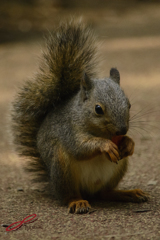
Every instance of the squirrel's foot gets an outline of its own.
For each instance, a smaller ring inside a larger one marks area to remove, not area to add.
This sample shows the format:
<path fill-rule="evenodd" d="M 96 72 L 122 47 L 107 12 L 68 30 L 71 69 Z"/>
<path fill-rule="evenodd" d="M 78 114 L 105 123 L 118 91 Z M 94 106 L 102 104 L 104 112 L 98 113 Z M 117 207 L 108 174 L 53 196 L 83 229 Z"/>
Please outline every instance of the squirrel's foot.
<path fill-rule="evenodd" d="M 119 159 L 120 161 L 119 151 L 117 145 L 112 142 L 113 141 L 108 140 L 105 144 L 102 150 L 102 152 L 104 152 L 108 155 L 106 156 L 110 158 L 109 159 L 111 162 L 118 163 Z"/>
<path fill-rule="evenodd" d="M 81 199 L 79 200 L 72 200 L 69 204 L 69 208 L 68 206 L 69 213 L 73 213 L 82 214 L 87 213 L 91 207 L 88 201 L 87 200 L 83 200 Z"/>
<path fill-rule="evenodd" d="M 136 189 L 132 190 L 128 190 L 124 191 L 122 189 L 122 191 L 120 190 L 118 191 L 119 199 L 125 202 L 133 202 L 137 203 L 144 202 L 148 201 L 149 197 L 149 194 L 148 194 L 144 192 L 140 189 Z"/>
<path fill-rule="evenodd" d="M 135 189 L 133 190 L 113 190 L 109 192 L 105 191 L 101 192 L 101 198 L 104 200 L 112 201 L 127 202 L 133 202 L 138 203 L 145 202 L 149 200 L 149 194 L 148 194 L 144 192 L 140 189 Z"/>
<path fill-rule="evenodd" d="M 120 142 L 119 145 L 119 150 L 121 159 L 126 158 L 124 157 L 131 156 L 133 154 L 134 150 L 134 145 L 135 145 L 133 140 L 127 136 L 124 136 Z"/>
<path fill-rule="evenodd" d="M 140 189 L 133 189 L 135 190 L 130 190 L 126 191 L 125 195 L 123 196 L 127 198 L 126 199 L 128 198 L 131 202 L 137 202 L 135 203 L 145 202 L 149 200 L 149 194 L 148 194 L 144 192 Z"/>

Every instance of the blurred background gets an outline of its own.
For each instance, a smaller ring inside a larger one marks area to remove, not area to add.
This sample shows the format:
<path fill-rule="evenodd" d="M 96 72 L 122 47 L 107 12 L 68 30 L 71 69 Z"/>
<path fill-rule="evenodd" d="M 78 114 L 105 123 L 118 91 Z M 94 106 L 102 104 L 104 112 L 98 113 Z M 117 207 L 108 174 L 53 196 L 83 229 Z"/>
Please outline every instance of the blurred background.
<path fill-rule="evenodd" d="M 65 222 L 58 236 L 71 230 L 68 223 L 68 216 L 60 213 L 55 201 L 50 204 L 45 201 L 47 200 L 32 188 L 28 177 L 22 170 L 23 161 L 15 154 L 9 148 L 10 135 L 6 135 L 9 130 L 8 122 L 10 110 L 10 105 L 16 92 L 18 87 L 22 85 L 23 81 L 33 76 L 38 69 L 39 59 L 41 56 L 41 51 L 45 48 L 44 39 L 48 32 L 57 27 L 60 21 L 65 21 L 70 17 L 82 17 L 84 22 L 91 25 L 95 32 L 100 43 L 99 48 L 99 53 L 101 57 L 99 72 L 99 76 L 108 76 L 111 67 L 117 67 L 120 72 L 121 78 L 121 85 L 130 99 L 132 105 L 131 110 L 131 116 L 134 116 L 130 126 L 130 130 L 129 134 L 134 140 L 136 144 L 135 152 L 130 160 L 130 166 L 127 174 L 119 187 L 126 189 L 141 188 L 145 191 L 150 193 L 151 197 L 151 201 L 142 205 L 146 209 L 151 208 L 150 212 L 143 216 L 140 214 L 134 218 L 134 214 L 131 210 L 138 208 L 135 204 L 112 206 L 108 220 L 107 204 L 101 208 L 101 205 L 96 206 L 99 210 L 97 215 L 93 215 L 96 226 L 93 234 L 94 220 L 86 231 L 89 236 L 95 235 L 100 237 L 100 230 L 105 234 L 120 234 L 137 233 L 137 231 L 146 233 L 146 237 L 138 239 L 152 239 L 160 233 L 160 152 L 159 148 L 160 142 L 160 129 L 159 125 L 160 119 L 160 0 L 147 0 L 51 0 L 0 0 L 0 200 L 4 223 L 11 223 L 19 220 L 30 214 L 31 207 L 36 210 L 38 215 L 43 215 L 43 220 L 46 216 L 47 221 L 43 221 L 43 226 L 46 230 L 48 234 L 58 234 L 57 229 L 61 226 L 61 222 Z M 77 226 L 73 221 L 72 228 L 76 230 L 73 235 L 78 236 L 83 233 L 83 218 L 81 223 L 78 218 Z M 55 217 L 54 228 L 48 222 L 48 214 L 50 210 L 50 221 Z M 36 231 L 37 236 L 40 238 L 43 233 L 43 228 L 42 231 Z M 107 217 L 103 224 L 97 225 L 104 218 L 107 213 Z M 59 214 L 58 218 L 51 213 L 56 210 Z M 115 222 L 118 216 L 122 216 L 118 224 Z M 66 208 L 61 208 L 62 211 L 66 212 Z M 20 236 L 15 239 L 23 239 Z M 17 189 L 25 190 L 20 192 Z M 3 223 L 0 218 L 0 223 Z M 43 239 L 46 239 L 45 234 Z"/>
<path fill-rule="evenodd" d="M 151 72 L 159 72 L 159 53 L 158 51 L 160 43 L 160 2 L 155 0 L 111 0 L 113 1 L 105 0 L 32 0 L 0 0 L 0 41 L 1 53 L 0 58 L 1 68 L 7 60 L 7 73 L 12 69 L 12 64 L 22 72 L 19 65 L 28 62 L 32 65 L 31 61 L 37 62 L 36 56 L 40 56 L 40 50 L 43 49 L 44 38 L 53 28 L 57 27 L 60 21 L 66 21 L 66 18 L 73 17 L 82 17 L 85 22 L 91 25 L 102 44 L 100 52 L 105 61 L 105 67 L 102 68 L 105 74 L 105 68 L 109 69 L 112 65 L 117 67 L 123 74 L 123 69 L 130 77 L 132 73 L 138 73 L 148 76 Z M 12 55 L 15 60 L 11 63 L 9 60 Z M 27 76 L 35 68 L 35 64 L 31 70 L 27 72 Z M 3 78 L 1 73 L 1 82 L 3 85 Z M 15 63 L 19 60 L 19 64 Z M 24 71 L 24 78 L 26 74 Z"/>
<path fill-rule="evenodd" d="M 44 37 L 61 22 L 71 17 L 82 17 L 83 21 L 91 26 L 95 32 L 100 43 L 99 50 L 101 57 L 99 72 L 100 77 L 108 76 L 111 67 L 117 67 L 121 75 L 121 85 L 126 88 L 129 95 L 133 92 L 134 100 L 139 101 L 139 99 L 148 105 L 150 104 L 150 98 L 144 98 L 142 93 L 138 93 L 137 90 L 153 89 L 156 106 L 157 102 L 155 91 L 159 91 L 160 77 L 160 1 L 152 0 L 111 0 L 113 1 L 105 0 L 38 0 L 0 0 L 0 84 L 2 92 L 0 98 L 10 102 L 12 97 L 16 91 L 16 87 L 38 70 L 39 60 L 41 56 L 41 52 L 45 47 L 44 42 Z M 138 109 L 139 104 L 135 105 Z"/>
<path fill-rule="evenodd" d="M 143 36 L 158 35 L 160 30 L 159 17 L 159 12 L 160 6 L 158 0 L 129 0 L 131 1 L 123 0 L 80 0 L 20 0 L 0 0 L 0 43 L 10 42 L 30 39 L 41 36 L 47 31 L 53 29 L 56 24 L 66 16 L 82 16 L 87 22 L 91 23 L 98 32 L 99 37 L 115 38 L 116 37 L 124 37 Z"/>

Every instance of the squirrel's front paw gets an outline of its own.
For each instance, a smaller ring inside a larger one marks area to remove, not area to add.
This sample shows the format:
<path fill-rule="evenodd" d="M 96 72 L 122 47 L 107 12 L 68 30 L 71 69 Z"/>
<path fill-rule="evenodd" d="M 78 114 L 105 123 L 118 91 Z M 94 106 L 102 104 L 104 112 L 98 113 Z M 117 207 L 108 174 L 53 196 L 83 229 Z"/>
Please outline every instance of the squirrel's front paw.
<path fill-rule="evenodd" d="M 107 157 L 109 157 L 109 159 L 111 162 L 118 163 L 118 162 L 120 159 L 118 147 L 111 141 L 109 139 L 105 144 L 104 148 L 102 152 L 103 152 L 107 153 Z"/>
<path fill-rule="evenodd" d="M 122 139 L 122 140 L 119 145 L 119 150 L 121 159 L 125 157 L 130 156 L 133 154 L 134 150 L 134 146 L 135 144 L 133 140 L 127 136 L 124 136 Z"/>
<path fill-rule="evenodd" d="M 75 213 L 80 214 L 87 213 L 91 207 L 87 200 L 76 200 L 69 203 L 69 209 L 68 207 L 69 213 Z"/>

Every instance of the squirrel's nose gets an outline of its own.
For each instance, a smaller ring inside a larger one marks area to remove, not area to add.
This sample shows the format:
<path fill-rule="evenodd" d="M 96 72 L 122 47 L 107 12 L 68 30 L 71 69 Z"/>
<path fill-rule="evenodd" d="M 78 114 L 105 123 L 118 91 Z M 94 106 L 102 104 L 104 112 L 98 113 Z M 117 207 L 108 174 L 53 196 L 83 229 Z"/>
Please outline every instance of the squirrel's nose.
<path fill-rule="evenodd" d="M 128 127 L 122 127 L 121 130 L 116 132 L 117 137 L 119 135 L 125 135 L 126 134 L 128 129 L 126 128 Z"/>

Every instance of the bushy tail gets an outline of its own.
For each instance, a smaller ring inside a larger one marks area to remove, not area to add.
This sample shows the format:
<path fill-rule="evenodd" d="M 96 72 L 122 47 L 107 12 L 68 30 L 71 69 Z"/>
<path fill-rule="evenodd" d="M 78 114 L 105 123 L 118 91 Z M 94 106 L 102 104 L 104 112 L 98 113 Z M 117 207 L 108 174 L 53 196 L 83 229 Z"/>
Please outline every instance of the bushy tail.
<path fill-rule="evenodd" d="M 18 153 L 31 159 L 32 169 L 40 172 L 46 169 L 45 168 L 38 152 L 36 144 L 36 139 L 38 130 L 47 113 L 61 102 L 73 96 L 79 89 L 80 85 L 80 81 L 85 72 L 90 77 L 92 77 L 94 73 L 95 61 L 95 40 L 90 28 L 83 26 L 82 23 L 72 21 L 66 24 L 64 22 L 59 28 L 52 33 L 47 41 L 47 49 L 43 56 L 40 72 L 36 75 L 35 79 L 25 82 L 16 97 L 13 103 L 12 118 L 12 129 L 14 140 Z"/>

